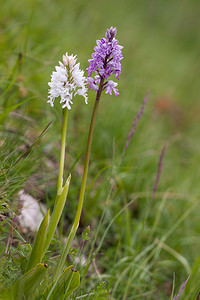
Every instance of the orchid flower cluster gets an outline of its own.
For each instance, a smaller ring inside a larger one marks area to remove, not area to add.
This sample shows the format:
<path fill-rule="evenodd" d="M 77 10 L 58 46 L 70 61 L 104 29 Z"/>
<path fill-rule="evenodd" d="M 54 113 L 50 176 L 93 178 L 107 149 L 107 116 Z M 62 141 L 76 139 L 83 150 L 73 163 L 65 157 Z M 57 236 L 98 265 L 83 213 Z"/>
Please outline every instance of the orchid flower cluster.
<path fill-rule="evenodd" d="M 121 72 L 122 46 L 118 46 L 118 41 L 115 37 L 117 32 L 116 28 L 111 27 L 106 33 L 105 38 L 98 40 L 92 55 L 92 59 L 89 60 L 88 77 L 84 77 L 84 71 L 80 69 L 80 63 L 76 63 L 77 59 L 76 56 L 65 54 L 58 66 L 55 67 L 56 71 L 51 74 L 51 80 L 48 84 L 50 88 L 49 91 L 48 102 L 53 108 L 56 98 L 60 98 L 60 102 L 63 109 L 63 117 L 60 158 L 57 193 L 52 214 L 48 211 L 43 220 L 36 235 L 34 243 L 30 253 L 24 275 L 17 280 L 12 290 L 5 291 L 5 299 L 30 299 L 30 292 L 37 289 L 43 292 L 36 298 L 32 297 L 31 299 L 46 299 L 51 300 L 59 298 L 61 300 L 68 299 L 69 297 L 78 286 L 80 282 L 80 276 L 78 271 L 74 272 L 72 266 L 65 267 L 66 259 L 69 252 L 78 228 L 82 211 L 86 185 L 94 127 L 98 105 L 102 91 L 105 90 L 105 93 L 119 95 L 117 87 L 117 83 L 109 79 L 112 74 L 118 79 Z M 45 280 L 47 269 L 47 264 L 43 263 L 46 259 L 46 254 L 50 245 L 63 211 L 66 201 L 71 178 L 70 173 L 65 183 L 63 183 L 63 175 L 64 169 L 67 120 L 68 112 L 71 108 L 74 96 L 79 95 L 83 97 L 86 103 L 88 103 L 87 88 L 96 91 L 96 99 L 94 106 L 89 130 L 84 167 L 77 210 L 70 232 L 68 236 L 53 274 L 53 281 L 42 289 L 42 285 Z M 94 78 L 90 76 L 95 73 Z"/>
<path fill-rule="evenodd" d="M 59 97 L 63 108 L 71 109 L 72 99 L 76 94 L 83 96 L 86 104 L 88 99 L 86 84 L 87 82 L 89 89 L 94 90 L 97 94 L 101 82 L 102 90 L 111 95 L 113 91 L 116 97 L 120 94 L 116 87 L 118 84 L 112 80 L 107 79 L 113 74 L 119 81 L 119 76 L 121 72 L 121 61 L 123 57 L 121 49 L 124 47 L 118 45 L 118 41 L 115 37 L 117 32 L 116 28 L 112 27 L 106 31 L 105 38 L 97 40 L 97 44 L 94 48 L 94 52 L 92 55 L 92 59 L 89 59 L 89 66 L 87 69 L 88 75 L 87 80 L 84 76 L 84 72 L 80 68 L 80 63 L 76 64 L 76 56 L 68 56 L 67 52 L 63 57 L 63 62 L 59 62 L 59 66 L 56 66 L 56 72 L 54 71 L 51 76 L 51 82 L 49 82 L 50 89 L 49 90 L 49 103 L 54 107 L 54 100 Z M 94 78 L 90 76 L 95 73 Z"/>
<path fill-rule="evenodd" d="M 89 88 L 97 92 L 101 81 L 103 85 L 103 89 L 112 96 L 112 90 L 117 97 L 119 94 L 118 89 L 115 87 L 119 84 L 111 80 L 106 80 L 113 74 L 118 79 L 121 72 L 121 59 L 123 58 L 121 50 L 124 47 L 118 45 L 118 41 L 115 37 L 117 32 L 116 28 L 111 27 L 111 28 L 107 30 L 105 37 L 100 40 L 97 40 L 97 46 L 94 47 L 94 52 L 92 55 L 92 59 L 89 60 L 90 64 L 87 70 L 88 74 L 87 83 L 89 84 Z M 96 74 L 94 78 L 91 77 L 92 72 Z"/>
<path fill-rule="evenodd" d="M 76 56 L 68 56 L 67 52 L 63 57 L 63 63 L 59 61 L 59 66 L 56 66 L 56 72 L 54 71 L 51 76 L 51 82 L 49 82 L 50 89 L 49 90 L 49 99 L 48 104 L 49 102 L 53 108 L 54 104 L 54 99 L 60 96 L 60 102 L 63 108 L 68 107 L 66 108 L 71 109 L 72 99 L 76 94 L 81 95 L 85 98 L 85 103 L 87 103 L 87 89 L 85 85 L 86 79 L 84 76 L 84 72 L 79 69 L 80 63 L 76 64 Z"/>

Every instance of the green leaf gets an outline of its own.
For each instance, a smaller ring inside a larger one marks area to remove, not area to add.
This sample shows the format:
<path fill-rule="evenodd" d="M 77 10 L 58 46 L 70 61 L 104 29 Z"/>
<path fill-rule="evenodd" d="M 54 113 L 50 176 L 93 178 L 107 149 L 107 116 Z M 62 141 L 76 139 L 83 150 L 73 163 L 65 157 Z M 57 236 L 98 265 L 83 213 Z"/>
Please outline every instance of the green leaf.
<path fill-rule="evenodd" d="M 9 289 L 1 288 L 0 291 L 0 300 L 14 300 L 13 296 L 10 290 Z"/>
<path fill-rule="evenodd" d="M 45 237 L 49 222 L 49 217 L 50 219 L 49 213 L 49 209 L 47 213 L 44 217 L 41 223 L 35 239 L 27 267 L 27 271 L 31 269 L 36 266 L 36 265 L 42 261 L 42 256 L 44 244 Z"/>
<path fill-rule="evenodd" d="M 56 201 L 55 204 L 52 215 L 51 216 L 49 225 L 47 229 L 44 246 L 43 251 L 43 255 L 41 256 L 44 256 L 51 242 L 52 238 L 54 234 L 58 223 L 62 214 L 63 209 L 66 202 L 68 192 L 71 176 L 70 174 L 63 189 L 60 195 L 57 195 Z"/>
<path fill-rule="evenodd" d="M 41 299 L 51 300 L 60 299 L 58 300 L 63 300 L 68 299 L 68 298 L 80 284 L 80 275 L 78 271 L 73 271 L 73 266 L 68 266 L 63 272 L 59 279 L 54 281 L 47 287 L 42 296 Z"/>
<path fill-rule="evenodd" d="M 20 300 L 24 299 L 24 297 L 30 296 L 30 294 L 31 292 L 39 287 L 40 287 L 40 283 L 44 276 L 47 270 L 47 265 L 45 264 L 41 264 L 41 263 L 36 266 L 36 267 L 25 273 L 22 277 L 17 280 L 12 290 L 12 295 L 15 300 Z"/>

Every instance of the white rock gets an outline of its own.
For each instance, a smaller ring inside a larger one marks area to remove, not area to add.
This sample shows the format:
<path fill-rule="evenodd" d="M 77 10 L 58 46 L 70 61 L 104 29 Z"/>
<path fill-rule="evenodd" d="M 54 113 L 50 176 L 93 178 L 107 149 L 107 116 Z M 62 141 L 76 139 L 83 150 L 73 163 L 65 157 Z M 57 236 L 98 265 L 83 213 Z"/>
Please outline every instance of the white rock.
<path fill-rule="evenodd" d="M 37 200 L 28 194 L 25 193 L 23 189 L 18 193 L 19 195 L 19 201 L 21 202 L 22 206 L 21 211 L 20 209 L 20 214 L 18 217 L 19 222 L 22 227 L 29 229 L 33 231 L 37 231 L 44 216 L 47 212 L 47 209 L 44 204 L 39 203 Z"/>

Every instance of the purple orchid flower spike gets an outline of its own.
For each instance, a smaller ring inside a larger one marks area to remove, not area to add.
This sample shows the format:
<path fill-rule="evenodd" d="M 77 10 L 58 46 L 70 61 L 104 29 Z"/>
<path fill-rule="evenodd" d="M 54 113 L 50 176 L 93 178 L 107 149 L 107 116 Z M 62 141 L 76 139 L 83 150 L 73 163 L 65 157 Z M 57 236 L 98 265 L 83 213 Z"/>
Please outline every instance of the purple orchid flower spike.
<path fill-rule="evenodd" d="M 97 40 L 97 44 L 94 48 L 94 52 L 92 55 L 92 59 L 88 60 L 90 64 L 87 70 L 88 74 L 87 82 L 89 86 L 89 88 L 94 90 L 100 97 L 102 91 L 105 90 L 105 93 L 112 95 L 113 91 L 116 97 L 120 94 L 116 87 L 118 84 L 112 80 L 107 80 L 112 74 L 118 79 L 121 72 L 121 61 L 123 57 L 121 52 L 122 46 L 118 45 L 118 41 L 115 37 L 117 32 L 116 28 L 112 27 L 106 31 L 105 37 L 100 40 Z M 94 78 L 90 76 L 93 72 L 96 74 Z"/>

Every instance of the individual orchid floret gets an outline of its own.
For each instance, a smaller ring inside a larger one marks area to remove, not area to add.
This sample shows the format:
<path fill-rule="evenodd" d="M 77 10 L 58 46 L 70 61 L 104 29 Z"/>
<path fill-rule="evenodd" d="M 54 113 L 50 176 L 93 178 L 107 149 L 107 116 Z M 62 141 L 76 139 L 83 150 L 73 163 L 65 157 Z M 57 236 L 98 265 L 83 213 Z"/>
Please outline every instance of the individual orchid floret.
<path fill-rule="evenodd" d="M 87 69 L 88 75 L 87 81 L 89 88 L 95 90 L 96 93 L 99 88 L 99 83 L 102 82 L 103 84 L 103 90 L 106 90 L 106 93 L 112 94 L 112 90 L 116 96 L 120 94 L 116 88 L 117 84 L 111 80 L 106 81 L 112 74 L 118 79 L 121 72 L 121 61 L 123 57 L 121 52 L 122 46 L 118 45 L 118 41 L 115 37 L 117 32 L 116 28 L 112 27 L 106 31 L 105 37 L 100 40 L 97 40 L 97 44 L 94 48 L 94 52 L 92 55 L 92 59 L 89 60 L 90 65 Z M 92 78 L 91 76 L 92 72 L 96 74 L 95 78 Z"/>
<path fill-rule="evenodd" d="M 84 77 L 84 73 L 79 67 L 81 63 L 76 63 L 76 56 L 70 55 L 69 57 L 67 52 L 63 57 L 63 62 L 59 62 L 59 66 L 55 67 L 56 71 L 53 72 L 51 76 L 51 80 L 48 84 L 50 88 L 49 91 L 48 102 L 53 108 L 54 104 L 55 98 L 60 97 L 60 102 L 63 108 L 68 107 L 66 108 L 71 109 L 72 99 L 76 94 L 83 96 L 85 99 L 85 103 L 87 103 L 87 97 L 86 78 Z"/>
<path fill-rule="evenodd" d="M 108 82 L 107 80 L 106 88 L 106 92 L 104 93 L 107 93 L 111 95 L 112 95 L 112 91 L 114 92 L 115 96 L 118 96 L 119 94 L 118 89 L 115 87 L 119 84 L 117 83 L 116 83 L 111 80 L 109 80 Z"/>

